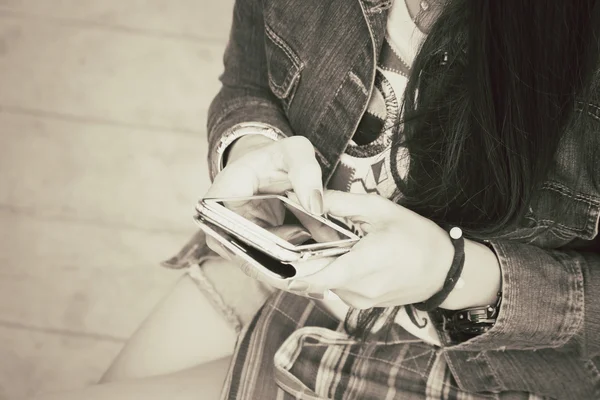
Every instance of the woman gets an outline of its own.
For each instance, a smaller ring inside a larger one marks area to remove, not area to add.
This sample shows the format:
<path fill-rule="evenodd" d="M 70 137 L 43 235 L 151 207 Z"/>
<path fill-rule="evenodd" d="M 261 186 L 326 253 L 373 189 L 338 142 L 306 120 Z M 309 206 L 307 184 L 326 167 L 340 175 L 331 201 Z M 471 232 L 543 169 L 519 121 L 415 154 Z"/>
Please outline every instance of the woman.
<path fill-rule="evenodd" d="M 596 239 L 600 212 L 599 164 L 594 159 L 600 143 L 600 93 L 597 72 L 600 1 L 584 0 L 566 2 L 504 1 L 331 0 L 275 1 L 237 0 L 222 86 L 209 111 L 209 160 L 214 181 L 206 196 L 221 197 L 293 190 L 304 207 L 315 213 L 329 213 L 342 217 L 363 236 L 351 252 L 328 263 L 322 271 L 274 292 L 256 314 L 231 304 L 231 296 L 216 297 L 244 326 L 228 371 L 223 399 L 408 399 L 485 398 L 516 399 L 600 399 L 600 258 Z M 268 226 L 269 204 L 246 203 L 235 208 Z M 134 359 L 149 345 L 147 341 L 122 357 L 113 372 Z M 262 303 L 265 288 L 255 283 L 249 298 Z M 201 272 L 218 262 L 200 250 Z M 240 262 L 211 240 L 209 246 L 236 265 Z M 341 301 L 313 298 L 329 290 L 338 295 Z"/>

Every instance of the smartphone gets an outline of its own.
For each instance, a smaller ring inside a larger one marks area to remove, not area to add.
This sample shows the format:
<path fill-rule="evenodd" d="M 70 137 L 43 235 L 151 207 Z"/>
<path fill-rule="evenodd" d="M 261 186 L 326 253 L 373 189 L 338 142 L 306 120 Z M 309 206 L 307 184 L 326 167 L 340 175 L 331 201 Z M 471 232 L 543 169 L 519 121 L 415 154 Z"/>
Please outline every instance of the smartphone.
<path fill-rule="evenodd" d="M 196 207 L 195 221 L 206 234 L 212 236 L 224 246 L 247 262 L 245 268 L 253 269 L 244 271 L 251 276 L 278 280 L 296 278 L 314 273 L 321 267 L 317 265 L 301 267 L 297 267 L 291 264 L 307 260 L 338 256 L 347 253 L 360 238 L 345 225 L 342 220 L 332 217 L 319 216 L 308 212 L 299 204 L 287 197 L 279 195 L 256 195 L 247 197 L 225 198 L 205 198 L 200 200 Z M 244 202 L 247 201 L 268 201 L 278 203 L 276 209 L 284 209 L 287 213 L 286 218 L 274 218 L 282 225 L 293 221 L 312 234 L 312 238 L 303 243 L 295 244 L 280 237 L 249 219 L 226 207 L 227 202 Z"/>

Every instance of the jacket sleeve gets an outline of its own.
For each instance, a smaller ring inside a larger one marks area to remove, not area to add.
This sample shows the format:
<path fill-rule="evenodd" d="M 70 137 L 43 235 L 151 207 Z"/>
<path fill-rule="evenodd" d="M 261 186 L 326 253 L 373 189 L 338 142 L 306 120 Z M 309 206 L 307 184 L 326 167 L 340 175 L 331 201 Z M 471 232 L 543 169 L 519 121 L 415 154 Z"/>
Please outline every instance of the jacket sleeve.
<path fill-rule="evenodd" d="M 286 117 L 280 104 L 269 88 L 267 62 L 265 48 L 265 30 L 262 9 L 262 2 L 258 0 L 236 0 L 235 5 L 231 32 L 224 56 L 224 72 L 220 78 L 222 85 L 221 89 L 211 103 L 208 114 L 208 158 L 211 181 L 217 173 L 217 161 L 216 149 L 226 131 L 237 124 L 247 122 L 259 122 L 270 126 L 284 136 L 291 136 L 292 132 Z"/>
<path fill-rule="evenodd" d="M 503 298 L 496 323 L 493 328 L 486 333 L 462 343 L 448 347 L 457 350 L 473 351 L 496 350 L 535 350 L 545 348 L 552 348 L 571 352 L 575 351 L 578 356 L 587 359 L 600 355 L 600 254 L 590 252 L 548 250 L 527 244 L 516 243 L 512 241 L 496 241 L 491 243 L 498 257 L 502 272 L 502 286 Z"/>

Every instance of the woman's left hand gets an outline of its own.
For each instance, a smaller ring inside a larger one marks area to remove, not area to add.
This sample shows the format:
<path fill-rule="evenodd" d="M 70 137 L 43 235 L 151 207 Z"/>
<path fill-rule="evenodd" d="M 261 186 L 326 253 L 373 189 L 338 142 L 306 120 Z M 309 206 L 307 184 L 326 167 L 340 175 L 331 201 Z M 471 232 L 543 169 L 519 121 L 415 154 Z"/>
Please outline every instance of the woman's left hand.
<path fill-rule="evenodd" d="M 329 190 L 324 193 L 324 212 L 332 215 L 348 219 L 360 227 L 365 234 L 354 246 L 351 251 L 335 259 L 319 272 L 292 282 L 289 290 L 319 293 L 330 289 L 351 307 L 360 309 L 397 306 L 422 302 L 441 290 L 452 262 L 454 249 L 447 232 L 433 222 L 383 197 L 373 194 L 356 194 Z M 324 260 L 306 261 L 306 263 L 321 262 Z M 303 268 L 300 262 L 296 267 Z"/>

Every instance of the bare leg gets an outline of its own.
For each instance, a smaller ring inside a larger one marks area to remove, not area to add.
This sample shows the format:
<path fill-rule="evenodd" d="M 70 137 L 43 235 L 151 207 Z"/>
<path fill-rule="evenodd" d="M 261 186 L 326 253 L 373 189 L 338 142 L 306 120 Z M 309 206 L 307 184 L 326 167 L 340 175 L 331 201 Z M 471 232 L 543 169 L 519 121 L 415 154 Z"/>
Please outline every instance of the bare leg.
<path fill-rule="evenodd" d="M 148 400 L 168 399 L 178 400 L 199 399 L 214 400 L 218 399 L 230 361 L 237 335 L 233 326 L 212 304 L 189 275 L 185 275 L 170 293 L 144 322 L 128 342 L 102 379 L 102 384 L 70 393 L 50 394 L 41 394 L 33 398 L 37 400 L 72 400 L 76 399 L 97 400 L 141 399 Z M 215 259 L 203 265 L 203 270 L 208 272 L 216 285 L 215 290 L 227 300 L 233 301 L 232 305 L 243 323 L 247 323 L 269 294 L 259 287 L 254 280 L 245 276 L 242 272 L 220 259 Z"/>
<path fill-rule="evenodd" d="M 133 379 L 167 374 L 191 368 L 210 361 L 230 356 L 233 352 L 236 336 L 234 329 L 226 322 L 225 318 L 216 311 L 189 276 L 185 275 L 177 284 L 173 290 L 144 322 L 123 349 L 103 378 L 102 382 Z"/>
<path fill-rule="evenodd" d="M 125 381 L 113 382 L 99 385 L 68 393 L 44 394 L 36 396 L 32 400 L 129 400 L 133 399 L 156 400 L 218 400 L 222 385 L 226 375 L 230 361 L 229 357 L 168 375 Z"/>

